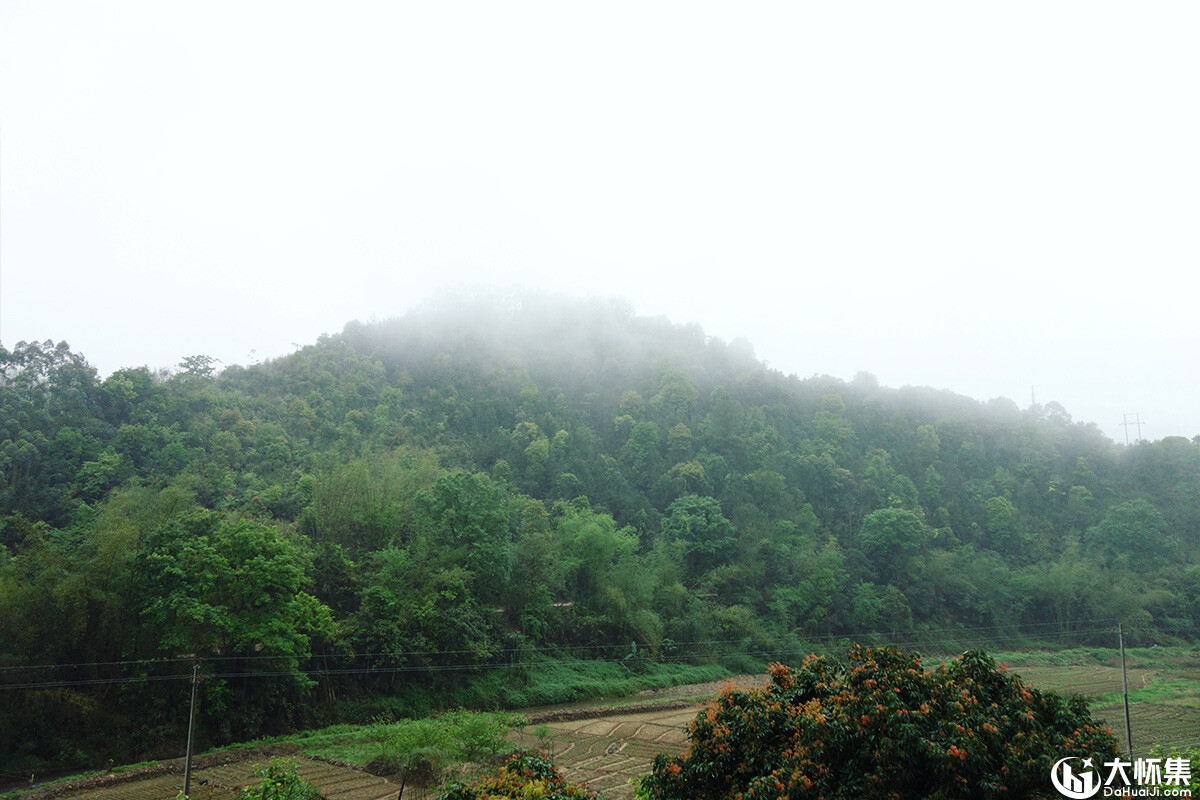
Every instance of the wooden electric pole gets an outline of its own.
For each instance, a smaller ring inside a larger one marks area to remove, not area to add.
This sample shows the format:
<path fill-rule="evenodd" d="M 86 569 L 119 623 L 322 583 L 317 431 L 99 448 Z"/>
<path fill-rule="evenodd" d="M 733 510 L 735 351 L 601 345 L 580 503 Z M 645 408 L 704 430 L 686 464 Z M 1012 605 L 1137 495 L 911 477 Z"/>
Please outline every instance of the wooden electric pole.
<path fill-rule="evenodd" d="M 199 673 L 200 665 L 197 661 L 193 667 L 191 678 L 191 697 L 187 738 L 185 764 L 183 794 L 185 798 L 190 797 L 190 786 L 193 743 L 193 730 L 197 688 L 199 681 Z"/>
<path fill-rule="evenodd" d="M 1121 660 L 1125 723 L 1127 752 L 1129 760 L 1133 760 L 1132 740 L 1127 678 L 1124 641 L 1123 636 L 1123 629 L 1119 622 L 1118 630 Z"/>

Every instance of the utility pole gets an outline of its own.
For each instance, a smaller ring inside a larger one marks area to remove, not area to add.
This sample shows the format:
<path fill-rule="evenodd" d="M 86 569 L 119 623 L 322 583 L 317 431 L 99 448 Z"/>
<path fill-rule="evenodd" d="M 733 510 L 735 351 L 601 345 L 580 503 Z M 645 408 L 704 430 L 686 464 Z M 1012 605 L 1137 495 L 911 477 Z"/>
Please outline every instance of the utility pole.
<path fill-rule="evenodd" d="M 193 740 L 193 729 L 197 688 L 200 678 L 199 674 L 200 664 L 198 660 L 194 665 L 191 677 L 191 696 L 185 762 L 183 794 L 185 798 L 190 797 L 190 786 Z"/>
<path fill-rule="evenodd" d="M 1123 630 L 1119 622 L 1118 629 L 1121 661 L 1126 737 L 1127 754 L 1130 761 L 1134 760 L 1133 759 L 1131 724 L 1128 695 L 1128 691 Z"/>

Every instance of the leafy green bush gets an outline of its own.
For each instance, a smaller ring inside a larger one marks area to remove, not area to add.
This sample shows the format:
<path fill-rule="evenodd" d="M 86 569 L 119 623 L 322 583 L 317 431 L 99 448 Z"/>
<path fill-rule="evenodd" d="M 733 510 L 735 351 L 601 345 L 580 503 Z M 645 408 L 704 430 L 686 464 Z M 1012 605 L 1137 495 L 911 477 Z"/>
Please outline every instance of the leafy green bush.
<path fill-rule="evenodd" d="M 517 715 L 500 712 L 486 713 L 458 710 L 427 719 L 403 720 L 393 723 L 377 723 L 371 727 L 371 738 L 379 744 L 379 756 L 367 766 L 377 774 L 393 774 L 404 770 L 435 782 L 446 767 L 455 762 L 476 761 L 487 756 L 494 757 L 509 746 L 507 732 L 524 719 Z"/>
<path fill-rule="evenodd" d="M 485 776 L 470 784 L 451 784 L 438 800 L 504 800 L 508 798 L 538 798 L 542 800 L 578 800 L 582 798 L 596 798 L 597 794 L 582 785 L 568 782 L 550 760 L 540 756 L 517 754 L 508 758 L 495 774 Z"/>
<path fill-rule="evenodd" d="M 1155 745 L 1150 752 L 1150 756 L 1163 759 L 1170 758 L 1184 758 L 1190 763 L 1190 778 L 1187 783 L 1179 785 L 1179 789 L 1186 789 L 1195 795 L 1200 788 L 1200 747 L 1183 747 L 1175 746 L 1168 748 L 1161 745 Z"/>
<path fill-rule="evenodd" d="M 261 779 L 259 785 L 244 787 L 239 796 L 239 800 L 321 800 L 321 795 L 317 788 L 299 776 L 296 764 L 291 761 L 270 763 L 258 769 L 257 773 Z"/>
<path fill-rule="evenodd" d="M 454 755 L 465 761 L 476 761 L 485 756 L 495 757 L 501 749 L 507 747 L 507 732 L 522 719 L 519 715 L 504 713 L 479 713 L 462 710 L 442 714 L 437 720 L 445 725 L 450 737 Z"/>
<path fill-rule="evenodd" d="M 985 653 L 969 652 L 926 673 L 919 656 L 907 656 L 892 648 L 873 650 L 851 648 L 848 667 L 825 657 L 809 656 L 798 670 L 773 663 L 771 684 L 760 689 L 724 691 L 690 725 L 691 750 L 672 760 L 660 755 L 642 788 L 651 800 L 748 797 L 913 798 L 1037 797 L 1047 794 L 1051 765 L 1067 755 L 1110 761 L 1118 752 L 1112 732 L 1095 724 L 1082 700 L 1036 690 L 1003 673 Z"/>

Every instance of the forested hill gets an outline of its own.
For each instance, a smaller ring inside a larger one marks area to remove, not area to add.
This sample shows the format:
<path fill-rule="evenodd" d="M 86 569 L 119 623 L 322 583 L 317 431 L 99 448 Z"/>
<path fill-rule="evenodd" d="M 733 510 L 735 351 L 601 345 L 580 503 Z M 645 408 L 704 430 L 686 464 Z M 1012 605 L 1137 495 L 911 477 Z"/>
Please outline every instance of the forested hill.
<path fill-rule="evenodd" d="M 1122 448 L 1054 403 L 1021 410 L 1009 400 L 979 401 L 930 388 L 882 388 L 871 378 L 787 377 L 757 361 L 749 344 L 712 340 L 696 327 L 637 317 L 619 303 L 509 294 L 499 300 L 461 297 L 379 324 L 355 324 L 279 360 L 218 371 L 212 358 L 191 356 L 174 373 L 124 368 L 103 379 L 67 345 L 21 343 L 0 353 L 0 756 L 11 764 L 70 758 L 118 742 L 139 753 L 178 728 L 180 695 L 154 680 L 203 655 L 225 715 L 207 724 L 209 740 L 245 736 L 344 712 L 348 698 L 464 686 L 486 668 L 581 652 L 608 659 L 636 653 L 652 661 L 726 654 L 794 652 L 810 637 L 878 634 L 895 641 L 927 629 L 990 629 L 1014 638 L 1100 630 L 1120 619 L 1137 642 L 1194 638 L 1200 611 L 1200 466 L 1199 446 L 1179 437 Z"/>

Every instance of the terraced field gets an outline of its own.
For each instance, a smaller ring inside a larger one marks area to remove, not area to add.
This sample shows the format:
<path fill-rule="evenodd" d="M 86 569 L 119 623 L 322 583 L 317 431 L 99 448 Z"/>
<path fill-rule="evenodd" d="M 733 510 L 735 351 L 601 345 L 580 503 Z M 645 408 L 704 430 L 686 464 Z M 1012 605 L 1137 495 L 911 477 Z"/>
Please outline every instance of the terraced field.
<path fill-rule="evenodd" d="M 401 787 L 384 778 L 374 776 L 362 771 L 302 756 L 293 757 L 298 774 L 318 787 L 327 800 L 393 800 L 398 797 Z M 91 800 L 174 800 L 182 790 L 183 778 L 182 772 L 173 771 L 166 774 L 152 775 L 141 779 L 104 786 L 102 781 L 96 781 L 56 795 L 61 798 L 87 798 Z M 219 764 L 195 770 L 192 775 L 191 792 L 193 800 L 233 800 L 244 786 L 256 784 L 260 779 L 256 773 L 259 763 L 248 760 Z"/>
<path fill-rule="evenodd" d="M 527 728 L 512 735 L 512 740 L 520 747 L 549 752 L 569 780 L 584 783 L 610 800 L 623 800 L 634 797 L 632 782 L 648 772 L 657 753 L 676 754 L 686 748 L 686 727 L 703 705 L 703 698 L 714 695 L 726 683 L 744 687 L 766 683 L 766 676 L 739 676 L 728 681 L 682 687 L 646 694 L 634 699 L 656 701 L 660 707 L 650 710 L 622 711 L 620 707 L 598 710 L 599 716 L 547 722 L 548 736 L 537 737 Z"/>
<path fill-rule="evenodd" d="M 697 705 L 682 708 L 607 716 L 598 718 L 547 723 L 552 738 L 537 739 L 527 732 L 513 735 L 514 742 L 524 748 L 537 749 L 543 744 L 570 781 L 582 782 L 614 799 L 632 797 L 633 792 L 629 782 L 648 772 L 655 755 L 661 752 L 676 753 L 684 748 L 686 742 L 685 727 L 697 714 Z"/>
<path fill-rule="evenodd" d="M 647 773 L 656 753 L 676 754 L 686 747 L 686 726 L 701 707 L 698 703 L 683 708 L 640 713 L 607 715 L 599 718 L 548 723 L 554 738 L 542 743 L 571 780 L 583 781 L 615 800 L 633 797 L 629 781 Z M 1152 666 L 1134 664 L 1127 671 L 1131 703 L 1131 722 L 1135 755 L 1146 755 L 1153 744 L 1195 746 L 1200 743 L 1200 668 L 1184 659 L 1171 663 L 1157 663 Z M 1009 669 L 1036 687 L 1068 694 L 1077 693 L 1088 699 L 1095 717 L 1107 723 L 1122 744 L 1125 740 L 1124 710 L 1120 698 L 1122 679 L 1119 664 L 1013 665 Z M 712 685 L 671 690 L 678 696 L 696 698 L 716 693 L 718 686 Z M 765 676 L 744 676 L 736 681 L 742 686 L 765 682 Z M 523 747 L 539 747 L 526 731 L 518 740 Z M 674 696 L 669 692 L 656 695 L 659 699 Z"/>
<path fill-rule="evenodd" d="M 622 713 L 620 708 L 592 711 L 606 716 L 546 722 L 541 737 L 528 728 L 511 733 L 513 744 L 532 750 L 547 749 L 570 780 L 586 783 L 612 800 L 633 797 L 632 781 L 647 772 L 657 752 L 677 753 L 686 745 L 685 725 L 696 715 L 700 704 L 688 703 L 680 707 Z M 395 800 L 402 789 L 398 783 L 351 768 L 301 756 L 293 756 L 300 775 L 317 786 L 328 800 Z M 55 798 L 86 798 L 98 800 L 172 800 L 181 792 L 183 776 L 180 770 L 165 774 L 147 775 L 107 786 L 102 779 L 54 794 Z M 193 800 L 234 800 L 241 787 L 257 783 L 257 762 L 250 759 L 195 769 L 192 778 Z M 404 793 L 404 798 L 428 796 L 432 793 L 414 788 Z"/>
<path fill-rule="evenodd" d="M 1141 756 L 1148 755 L 1151 746 L 1158 744 L 1168 748 L 1172 746 L 1195 747 L 1200 741 L 1200 711 L 1184 706 L 1167 704 L 1131 703 L 1130 716 L 1134 754 Z M 1124 709 L 1121 704 L 1092 708 L 1093 716 L 1104 721 L 1111 729 L 1123 749 L 1125 741 Z"/>
<path fill-rule="evenodd" d="M 719 691 L 719 682 L 644 693 L 627 700 L 631 705 L 600 708 L 555 710 L 534 714 L 531 723 L 509 734 L 515 746 L 549 753 L 570 780 L 586 783 L 612 800 L 633 798 L 632 782 L 647 773 L 657 753 L 676 754 L 686 747 L 686 727 L 699 711 L 704 699 Z M 1147 665 L 1135 664 L 1128 670 L 1135 755 L 1145 755 L 1152 744 L 1200 745 L 1200 665 L 1184 659 Z M 1106 721 L 1122 743 L 1124 739 L 1124 713 L 1120 698 L 1121 673 L 1118 665 L 1098 663 L 1047 665 L 1011 662 L 1010 670 L 1039 688 L 1085 695 L 1095 716 Z M 329 800 L 381 800 L 399 797 L 400 784 L 353 768 L 295 754 L 299 774 L 317 785 Z M 172 800 L 183 785 L 181 769 L 166 773 L 160 768 L 158 774 L 137 775 L 120 784 L 104 786 L 102 782 L 35 796 L 37 800 L 82 796 L 102 800 Z M 240 787 L 258 782 L 255 759 L 262 760 L 261 753 L 233 763 L 209 763 L 193 772 L 193 800 L 232 800 Z M 407 788 L 403 798 L 417 800 L 436 796 L 437 790 Z M 732 681 L 739 686 L 761 685 L 767 678 L 761 676 L 743 676 Z"/>
<path fill-rule="evenodd" d="M 1190 659 L 1180 659 L 1175 663 L 1161 663 L 1153 666 L 1135 665 L 1127 669 L 1132 737 L 1135 755 L 1147 755 L 1152 745 L 1195 747 L 1200 744 L 1200 671 Z M 1034 686 L 1067 694 L 1078 693 L 1086 698 L 1094 716 L 1112 729 L 1119 742 L 1124 745 L 1126 728 L 1122 697 L 1122 675 L 1118 664 L 1072 664 L 1051 666 L 1014 664 L 1010 669 Z"/>

